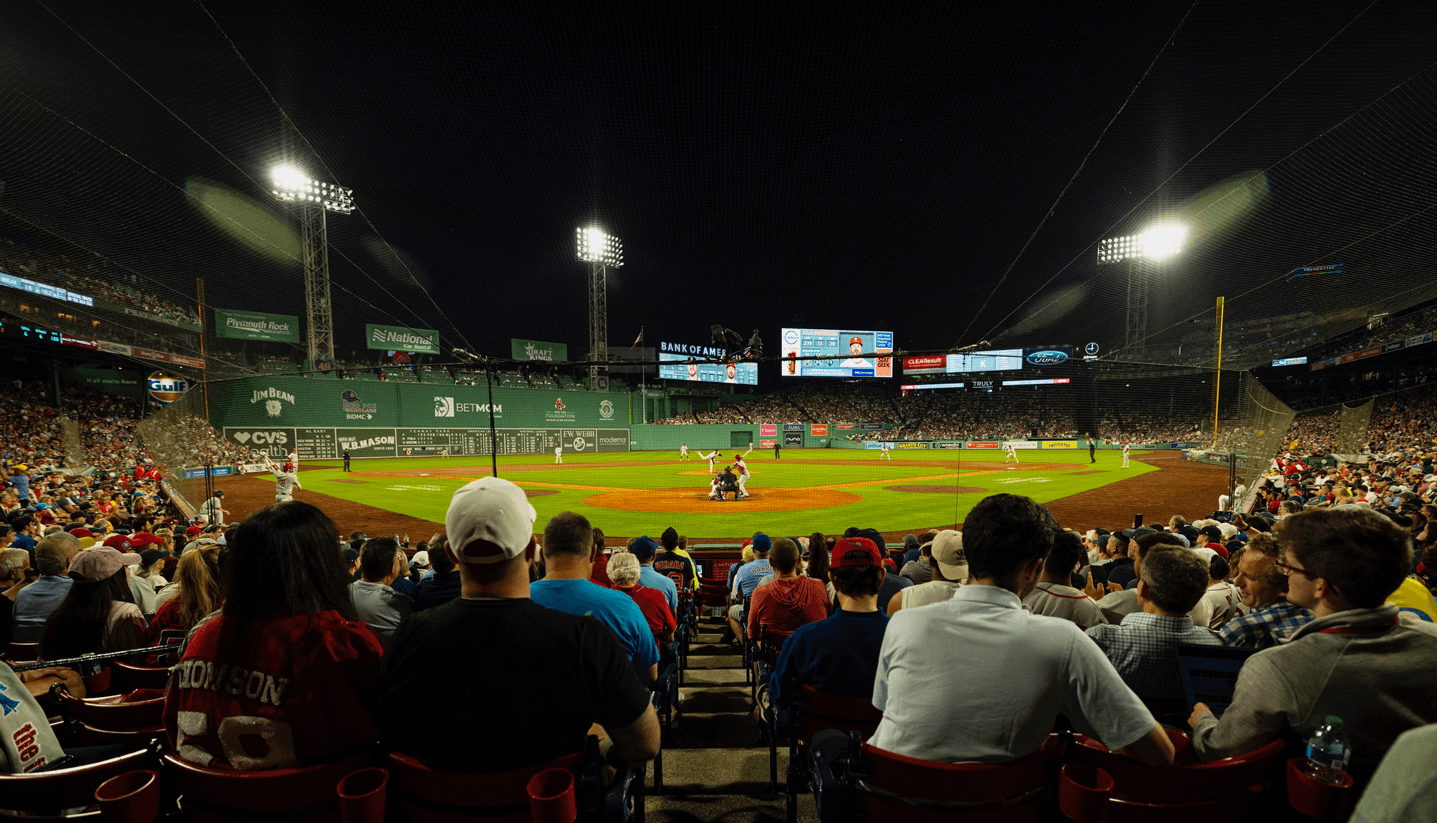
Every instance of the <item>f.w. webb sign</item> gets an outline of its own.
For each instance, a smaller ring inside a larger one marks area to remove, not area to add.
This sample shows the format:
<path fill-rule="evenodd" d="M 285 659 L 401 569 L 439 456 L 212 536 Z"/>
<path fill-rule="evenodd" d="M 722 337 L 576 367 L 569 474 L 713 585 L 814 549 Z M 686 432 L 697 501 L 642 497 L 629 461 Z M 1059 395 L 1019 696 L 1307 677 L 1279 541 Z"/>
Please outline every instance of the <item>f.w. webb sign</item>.
<path fill-rule="evenodd" d="M 391 350 L 437 354 L 440 353 L 438 332 L 433 330 L 371 324 L 366 324 L 366 334 L 367 348 L 374 350 Z"/>

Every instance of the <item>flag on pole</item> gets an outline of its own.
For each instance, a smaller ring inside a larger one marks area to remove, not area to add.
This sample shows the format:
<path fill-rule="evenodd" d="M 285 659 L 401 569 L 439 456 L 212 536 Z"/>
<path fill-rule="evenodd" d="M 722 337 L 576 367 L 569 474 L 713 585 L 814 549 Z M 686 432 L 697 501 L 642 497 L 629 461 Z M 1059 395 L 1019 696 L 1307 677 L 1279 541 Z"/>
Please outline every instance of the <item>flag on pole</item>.
<path fill-rule="evenodd" d="M 639 334 L 635 341 L 632 345 L 632 347 L 637 348 L 642 344 L 644 335 L 644 330 L 642 326 Z"/>

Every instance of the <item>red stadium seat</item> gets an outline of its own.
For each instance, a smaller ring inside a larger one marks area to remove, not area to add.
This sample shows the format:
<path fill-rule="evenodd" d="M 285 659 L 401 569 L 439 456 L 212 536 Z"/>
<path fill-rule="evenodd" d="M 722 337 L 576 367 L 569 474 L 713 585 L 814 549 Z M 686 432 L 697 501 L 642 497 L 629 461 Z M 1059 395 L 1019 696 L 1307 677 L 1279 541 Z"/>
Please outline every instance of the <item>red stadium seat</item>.
<path fill-rule="evenodd" d="M 38 660 L 39 648 L 39 643 L 24 643 L 11 641 L 7 644 L 4 656 L 18 663 L 32 662 Z"/>
<path fill-rule="evenodd" d="M 131 731 L 150 730 L 162 733 L 164 698 L 125 703 L 120 696 L 81 699 L 73 697 L 66 689 L 58 688 L 53 691 L 59 698 L 62 715 L 68 720 L 102 730 L 117 731 Z"/>
<path fill-rule="evenodd" d="M 281 817 L 288 823 L 339 823 L 340 815 L 336 788 L 344 777 L 367 764 L 371 754 L 364 752 L 339 760 L 310 767 L 248 771 L 198 766 L 170 752 L 162 756 L 164 771 L 172 776 L 182 800 L 181 805 L 193 823 L 231 823 L 235 821 L 251 821 L 263 817 Z"/>
<path fill-rule="evenodd" d="M 1261 790 L 1261 784 L 1286 747 L 1281 739 L 1247 755 L 1205 762 L 1195 760 L 1188 735 L 1177 731 L 1168 731 L 1177 751 L 1173 767 L 1150 766 L 1124 754 L 1111 752 L 1099 742 L 1076 734 L 1074 752 L 1090 770 L 1068 769 L 1060 783 L 1060 799 L 1065 813 L 1073 820 L 1083 820 L 1093 807 L 1101 807 L 1106 821 L 1159 821 L 1165 823 L 1241 818 Z M 1103 789 L 1103 776 L 1111 779 L 1111 788 Z M 1107 798 L 1105 803 L 1097 801 L 1094 796 Z"/>
<path fill-rule="evenodd" d="M 873 734 L 882 718 L 882 712 L 874 707 L 870 700 L 832 695 L 802 686 L 796 698 L 792 722 L 778 721 L 783 724 L 790 741 L 786 791 L 787 799 L 787 820 L 791 823 L 797 821 L 797 802 L 800 791 L 808 791 L 806 762 L 809 743 L 817 732 L 832 729 L 843 733 L 858 732 L 864 741 Z M 776 757 L 771 754 L 771 769 L 776 768 Z"/>
<path fill-rule="evenodd" d="M 1040 751 L 1006 764 L 951 764 L 910 758 L 857 742 L 855 733 L 848 738 L 850 755 L 845 777 L 836 780 L 830 762 L 814 756 L 816 784 L 820 804 L 830 803 L 831 787 L 852 791 L 853 817 L 860 817 L 867 823 L 934 823 L 959 820 L 968 823 L 997 823 L 1001 821 L 1036 821 L 1048 795 L 1047 782 L 1065 747 L 1058 735 L 1051 735 Z"/>
<path fill-rule="evenodd" d="M 169 666 L 137 666 L 117 660 L 113 662 L 115 678 L 129 688 L 136 689 L 163 689 L 167 686 L 169 674 Z"/>
<path fill-rule="evenodd" d="M 96 788 L 114 776 L 146 767 L 154 758 L 149 752 L 142 750 L 84 766 L 30 774 L 0 773 L 0 820 L 31 820 L 63 817 L 62 810 L 88 809 L 93 806 Z"/>

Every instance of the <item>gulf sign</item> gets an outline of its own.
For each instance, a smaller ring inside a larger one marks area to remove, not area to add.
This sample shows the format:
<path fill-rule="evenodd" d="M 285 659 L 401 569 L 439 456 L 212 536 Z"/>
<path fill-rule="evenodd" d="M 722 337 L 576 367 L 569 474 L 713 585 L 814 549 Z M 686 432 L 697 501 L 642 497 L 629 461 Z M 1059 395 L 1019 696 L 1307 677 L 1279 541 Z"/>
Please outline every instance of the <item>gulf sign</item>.
<path fill-rule="evenodd" d="M 147 384 L 149 396 L 161 404 L 169 404 L 180 398 L 189 386 L 188 380 L 182 377 L 173 376 L 161 371 L 157 371 L 150 374 L 147 379 Z"/>
<path fill-rule="evenodd" d="M 948 371 L 948 364 L 946 355 L 937 355 L 913 356 L 903 358 L 903 370 L 905 374 L 942 374 Z"/>

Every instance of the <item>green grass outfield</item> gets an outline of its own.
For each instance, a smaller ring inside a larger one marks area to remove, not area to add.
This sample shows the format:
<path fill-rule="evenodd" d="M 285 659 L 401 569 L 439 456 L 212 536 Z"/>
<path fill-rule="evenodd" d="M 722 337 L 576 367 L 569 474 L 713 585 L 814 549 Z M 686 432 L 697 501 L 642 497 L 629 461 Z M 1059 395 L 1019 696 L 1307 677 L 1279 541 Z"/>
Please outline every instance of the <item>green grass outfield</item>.
<path fill-rule="evenodd" d="M 1000 451 L 893 451 L 894 461 L 879 460 L 879 451 L 791 448 L 777 461 L 770 452 L 753 451 L 747 458 L 752 476 L 747 487 L 757 495 L 765 489 L 806 489 L 834 485 L 861 499 L 840 505 L 784 511 L 746 511 L 747 502 L 706 504 L 715 511 L 699 513 L 634 512 L 590 505 L 584 501 L 607 491 L 681 489 L 706 492 L 709 481 L 706 461 L 679 461 L 675 452 L 634 452 L 564 455 L 564 466 L 554 465 L 552 454 L 499 457 L 499 475 L 530 489 L 547 488 L 558 493 L 530 498 L 538 513 L 538 529 L 551 516 L 564 510 L 581 513 L 610 535 L 659 534 L 667 525 L 696 538 L 738 537 L 760 530 L 783 534 L 840 531 L 848 525 L 894 531 L 961 522 L 977 501 L 990 494 L 1012 491 L 1047 503 L 1157 469 L 1136 461 L 1122 470 L 1120 451 L 1100 450 L 1093 466 L 1084 451 L 1028 450 L 1018 452 L 1024 463 L 1060 464 L 1063 468 L 981 471 L 969 462 L 1002 463 Z M 354 460 L 353 468 L 365 483 L 332 482 L 345 478 L 339 461 L 307 461 L 300 478 L 305 490 L 441 523 L 453 492 L 471 479 L 488 473 L 488 457 L 466 457 Z M 983 493 L 896 492 L 882 486 L 911 484 L 984 488 Z M 374 478 L 361 476 L 376 471 L 403 471 L 405 476 Z M 551 488 L 547 484 L 590 487 L 583 489 Z M 871 481 L 893 481 L 874 485 L 846 485 Z M 864 465 L 841 465 L 841 461 L 861 461 Z M 432 476 L 436 470 L 460 476 Z M 961 457 L 959 478 L 952 476 Z"/>

